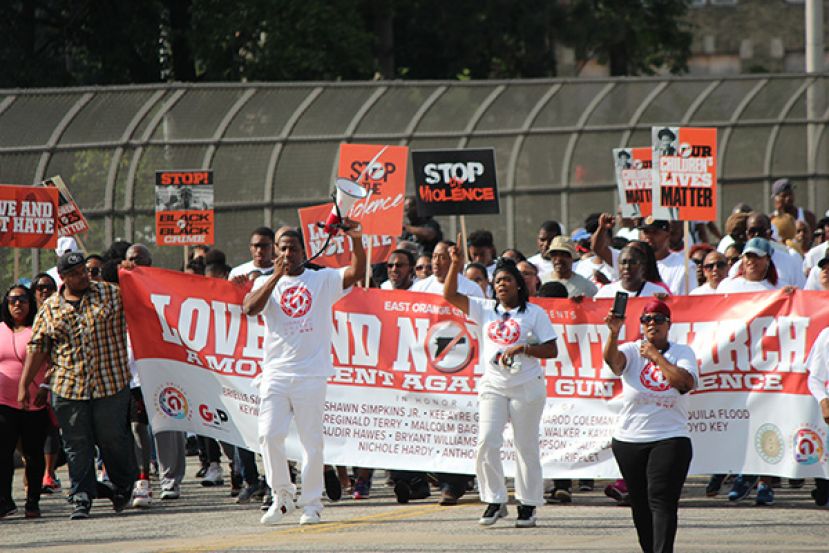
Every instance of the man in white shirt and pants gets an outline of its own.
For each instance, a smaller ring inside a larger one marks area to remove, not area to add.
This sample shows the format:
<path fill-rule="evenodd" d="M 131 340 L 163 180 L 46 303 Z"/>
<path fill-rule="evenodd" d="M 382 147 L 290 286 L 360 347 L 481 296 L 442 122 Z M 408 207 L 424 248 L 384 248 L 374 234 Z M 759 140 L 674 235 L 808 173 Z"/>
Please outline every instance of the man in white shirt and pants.
<path fill-rule="evenodd" d="M 301 234 L 293 229 L 282 233 L 277 243 L 277 253 L 273 274 L 256 280 L 252 291 L 244 299 L 244 311 L 246 315 L 264 314 L 267 331 L 264 342 L 265 353 L 259 390 L 261 399 L 258 423 L 258 434 L 267 480 L 273 491 L 274 502 L 261 519 L 262 524 L 275 524 L 294 509 L 294 496 L 296 489 L 290 478 L 285 447 L 291 419 L 295 419 L 298 435 L 302 448 L 302 493 L 298 505 L 305 509 L 299 524 L 319 524 L 322 507 L 323 479 L 323 417 L 327 378 L 333 373 L 330 347 L 332 332 L 332 306 L 344 295 L 345 291 L 364 277 L 366 262 L 361 233 L 357 224 L 346 220 L 346 233 L 352 240 L 351 265 L 345 268 L 312 270 L 305 268 Z"/>

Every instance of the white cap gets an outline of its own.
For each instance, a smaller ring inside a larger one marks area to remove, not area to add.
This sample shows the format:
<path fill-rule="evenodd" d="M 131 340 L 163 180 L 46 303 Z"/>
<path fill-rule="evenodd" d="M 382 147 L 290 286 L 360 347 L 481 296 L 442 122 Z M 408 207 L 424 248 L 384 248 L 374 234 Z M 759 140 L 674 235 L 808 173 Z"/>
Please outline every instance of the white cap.
<path fill-rule="evenodd" d="M 68 252 L 79 252 L 80 250 L 75 239 L 72 237 L 59 237 L 57 243 L 56 252 L 58 256 Z"/>

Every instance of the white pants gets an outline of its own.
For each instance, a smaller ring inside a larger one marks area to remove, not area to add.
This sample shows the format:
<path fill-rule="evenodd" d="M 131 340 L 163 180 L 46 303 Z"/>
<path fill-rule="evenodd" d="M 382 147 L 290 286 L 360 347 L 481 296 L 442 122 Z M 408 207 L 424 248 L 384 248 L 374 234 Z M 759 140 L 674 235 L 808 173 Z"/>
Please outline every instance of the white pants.
<path fill-rule="evenodd" d="M 285 444 L 292 416 L 295 421 L 302 450 L 302 492 L 298 504 L 306 509 L 320 511 L 322 507 L 321 497 L 324 489 L 323 476 L 323 417 L 326 388 L 326 379 L 322 377 L 299 378 L 295 377 L 270 377 L 261 384 L 261 400 L 258 421 L 258 434 L 266 477 L 275 497 L 279 491 L 288 491 L 293 497 L 297 488 L 292 484 L 288 468 Z"/>
<path fill-rule="evenodd" d="M 503 432 L 507 422 L 511 422 L 516 459 L 515 496 L 522 505 L 537 506 L 543 505 L 543 483 L 539 442 L 540 423 L 546 400 L 546 390 L 543 376 L 525 384 L 508 388 L 494 387 L 484 382 L 479 389 L 479 432 L 477 448 L 476 469 L 481 501 L 485 503 L 508 503 L 508 496 L 501 457 L 501 448 L 503 444 Z"/>

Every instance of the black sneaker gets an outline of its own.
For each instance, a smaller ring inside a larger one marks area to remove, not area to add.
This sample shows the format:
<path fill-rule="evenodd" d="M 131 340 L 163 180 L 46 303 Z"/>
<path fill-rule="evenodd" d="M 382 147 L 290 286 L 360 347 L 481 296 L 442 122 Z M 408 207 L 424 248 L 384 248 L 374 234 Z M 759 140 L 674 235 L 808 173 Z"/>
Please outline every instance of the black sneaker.
<path fill-rule="evenodd" d="M 567 504 L 572 503 L 572 494 L 570 490 L 564 488 L 555 489 L 552 493 L 552 497 L 559 502 L 563 504 Z"/>
<path fill-rule="evenodd" d="M 336 470 L 333 469 L 324 471 L 324 483 L 326 495 L 330 501 L 335 502 L 340 500 L 342 496 L 342 487 L 338 476 Z"/>
<path fill-rule="evenodd" d="M 506 504 L 492 503 L 487 505 L 487 507 L 479 520 L 479 524 L 483 526 L 491 526 L 499 519 L 507 516 L 508 512 Z"/>
<path fill-rule="evenodd" d="M 39 501 L 31 500 L 27 500 L 24 507 L 25 518 L 30 519 L 39 518 L 41 517 L 41 513 L 39 505 Z"/>
<path fill-rule="evenodd" d="M 428 481 L 424 478 L 415 478 L 409 482 L 411 490 L 410 495 L 410 500 L 417 500 L 429 498 L 431 494 Z"/>
<path fill-rule="evenodd" d="M 401 504 L 407 504 L 411 497 L 411 488 L 408 482 L 404 480 L 398 480 L 394 486 L 394 493 L 396 497 L 397 502 Z"/>
<path fill-rule="evenodd" d="M 92 503 L 87 494 L 82 492 L 77 494 L 72 498 L 73 510 L 70 516 L 70 520 L 80 520 L 89 518 L 89 514 L 91 509 Z"/>
<path fill-rule="evenodd" d="M 12 501 L 6 500 L 2 500 L 0 503 L 0 519 L 2 519 L 13 514 L 17 513 L 17 509 L 16 504 Z"/>
<path fill-rule="evenodd" d="M 528 528 L 536 526 L 535 510 L 535 506 L 518 505 L 518 516 L 515 523 L 515 527 L 520 528 Z"/>
<path fill-rule="evenodd" d="M 713 497 L 717 496 L 722 486 L 725 479 L 726 474 L 715 474 L 711 476 L 711 477 L 706 487 L 705 493 L 707 497 Z"/>
<path fill-rule="evenodd" d="M 259 484 L 245 486 L 238 494 L 236 498 L 236 504 L 248 504 L 259 489 Z"/>
<path fill-rule="evenodd" d="M 119 492 L 115 492 L 111 498 L 113 509 L 116 513 L 121 513 L 126 507 L 129 503 L 130 499 L 129 495 L 126 495 Z"/>

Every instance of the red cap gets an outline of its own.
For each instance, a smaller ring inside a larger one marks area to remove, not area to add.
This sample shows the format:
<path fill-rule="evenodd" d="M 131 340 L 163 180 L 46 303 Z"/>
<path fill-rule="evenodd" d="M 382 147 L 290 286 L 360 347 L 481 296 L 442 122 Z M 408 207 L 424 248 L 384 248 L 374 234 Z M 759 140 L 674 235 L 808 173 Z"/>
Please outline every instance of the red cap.
<path fill-rule="evenodd" d="M 642 314 L 651 313 L 659 313 L 665 315 L 669 319 L 671 318 L 671 314 L 670 309 L 666 303 L 658 299 L 653 298 L 643 308 Z"/>

